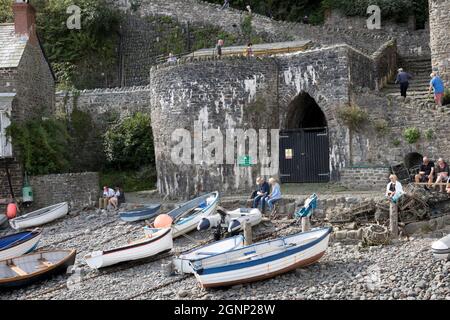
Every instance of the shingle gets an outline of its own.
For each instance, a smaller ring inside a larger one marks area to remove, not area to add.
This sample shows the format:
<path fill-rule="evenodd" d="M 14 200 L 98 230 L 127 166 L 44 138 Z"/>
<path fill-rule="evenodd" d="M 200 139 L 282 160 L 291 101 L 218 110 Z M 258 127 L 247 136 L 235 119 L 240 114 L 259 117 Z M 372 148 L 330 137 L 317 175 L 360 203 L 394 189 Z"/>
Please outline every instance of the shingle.
<path fill-rule="evenodd" d="M 0 68 L 11 68 L 18 67 L 21 58 L 25 48 L 27 41 L 27 37 L 20 37 L 15 35 L 14 24 L 10 23 L 6 23 L 4 24 L 0 24 Z"/>

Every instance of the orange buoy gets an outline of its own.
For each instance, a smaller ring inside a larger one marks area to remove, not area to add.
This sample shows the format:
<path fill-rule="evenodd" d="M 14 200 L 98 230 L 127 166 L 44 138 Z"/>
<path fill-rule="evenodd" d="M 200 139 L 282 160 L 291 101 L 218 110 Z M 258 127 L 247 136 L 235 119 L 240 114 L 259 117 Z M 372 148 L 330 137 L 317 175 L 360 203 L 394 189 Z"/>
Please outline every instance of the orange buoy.
<path fill-rule="evenodd" d="M 165 214 L 160 214 L 155 218 L 154 225 L 155 228 L 167 228 L 171 227 L 173 220 L 169 215 Z"/>
<path fill-rule="evenodd" d="M 12 219 L 16 217 L 17 211 L 17 205 L 14 203 L 10 203 L 7 205 L 6 216 L 9 218 L 7 219 Z"/>

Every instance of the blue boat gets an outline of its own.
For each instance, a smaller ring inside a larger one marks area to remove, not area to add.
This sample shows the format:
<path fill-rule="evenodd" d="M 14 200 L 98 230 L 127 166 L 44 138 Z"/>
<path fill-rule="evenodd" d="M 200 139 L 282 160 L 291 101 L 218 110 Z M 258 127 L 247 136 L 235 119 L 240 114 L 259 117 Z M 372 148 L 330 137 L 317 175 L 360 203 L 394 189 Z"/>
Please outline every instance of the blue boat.
<path fill-rule="evenodd" d="M 36 248 L 41 237 L 41 229 L 36 229 L 31 231 L 25 231 L 0 237 L 0 261 L 2 260 L 9 259 L 23 255 L 32 251 Z"/>
<path fill-rule="evenodd" d="M 154 218 L 158 213 L 161 206 L 160 204 L 153 204 L 147 206 L 134 209 L 122 212 L 119 213 L 121 219 L 125 221 L 130 222 Z"/>

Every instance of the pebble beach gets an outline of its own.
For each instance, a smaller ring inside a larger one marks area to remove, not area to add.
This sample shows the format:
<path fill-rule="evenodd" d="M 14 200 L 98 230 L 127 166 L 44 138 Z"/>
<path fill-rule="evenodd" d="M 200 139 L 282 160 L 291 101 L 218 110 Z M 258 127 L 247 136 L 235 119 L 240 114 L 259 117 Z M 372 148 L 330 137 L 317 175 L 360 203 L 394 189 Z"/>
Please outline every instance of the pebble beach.
<path fill-rule="evenodd" d="M 310 299 L 380 299 L 433 300 L 450 299 L 450 262 L 434 260 L 430 250 L 431 243 L 448 230 L 420 236 L 395 240 L 390 245 L 363 247 L 357 243 L 348 244 L 331 241 L 326 253 L 319 262 L 265 281 L 219 289 L 201 289 L 193 275 L 167 275 L 161 265 L 171 260 L 171 253 L 139 261 L 129 262 L 98 270 L 91 270 L 84 261 L 83 256 L 92 251 L 112 248 L 142 237 L 144 222 L 128 223 L 121 221 L 118 217 L 117 212 L 95 209 L 70 211 L 68 216 L 43 227 L 43 235 L 38 249 L 63 248 L 70 248 L 78 250 L 75 265 L 67 273 L 22 289 L 0 292 L 0 299 L 8 300 L 41 299 L 49 300 L 56 299 L 70 300 L 75 299 L 119 299 L 123 300 L 148 299 L 291 299 L 299 300 Z M 190 238 L 181 237 L 174 240 L 174 252 L 184 251 L 212 238 L 211 232 L 191 232 Z M 278 230 L 289 223 L 284 220 L 266 221 L 254 228 L 254 236 Z M 300 226 L 294 225 L 283 229 L 277 235 L 284 235 L 300 231 Z M 0 231 L 3 235 L 10 231 Z"/>

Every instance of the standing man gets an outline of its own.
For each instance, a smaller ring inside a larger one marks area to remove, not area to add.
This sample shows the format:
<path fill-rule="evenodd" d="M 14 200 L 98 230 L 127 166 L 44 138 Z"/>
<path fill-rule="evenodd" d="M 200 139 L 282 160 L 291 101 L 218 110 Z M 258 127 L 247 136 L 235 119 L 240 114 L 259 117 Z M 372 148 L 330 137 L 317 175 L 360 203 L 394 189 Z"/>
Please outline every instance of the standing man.
<path fill-rule="evenodd" d="M 419 172 L 415 177 L 415 181 L 416 183 L 423 182 L 428 182 L 428 185 L 431 185 L 433 181 L 433 177 L 435 170 L 434 166 L 434 162 L 429 160 L 427 156 L 426 156 L 424 157 L 423 158 L 423 162 L 420 167 Z"/>
<path fill-rule="evenodd" d="M 442 100 L 444 93 L 444 84 L 442 80 L 437 74 L 437 73 L 433 71 L 430 75 L 431 78 L 429 90 L 429 94 L 431 94 L 431 90 L 433 89 L 434 93 L 434 99 L 437 106 L 441 107 L 442 105 Z"/>
<path fill-rule="evenodd" d="M 399 68 L 395 83 L 397 84 L 398 83 L 400 84 L 400 88 L 401 96 L 405 98 L 406 98 L 407 88 L 408 90 L 409 84 L 409 80 L 412 79 L 412 75 L 406 72 L 401 68 Z"/>

